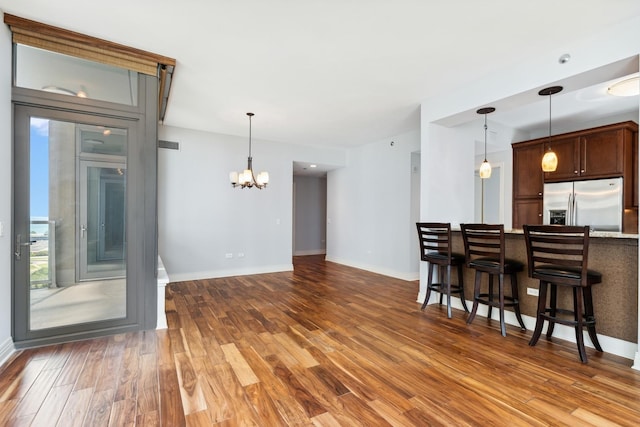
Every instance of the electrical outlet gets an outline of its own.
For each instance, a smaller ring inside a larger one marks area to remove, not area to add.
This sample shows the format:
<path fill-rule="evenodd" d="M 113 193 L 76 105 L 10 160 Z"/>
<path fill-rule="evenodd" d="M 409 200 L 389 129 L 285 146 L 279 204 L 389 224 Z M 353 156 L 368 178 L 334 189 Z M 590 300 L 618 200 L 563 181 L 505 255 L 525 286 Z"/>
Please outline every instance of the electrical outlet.
<path fill-rule="evenodd" d="M 536 288 L 529 288 L 528 286 L 527 291 L 527 295 L 538 296 L 539 294 L 539 290 Z"/>

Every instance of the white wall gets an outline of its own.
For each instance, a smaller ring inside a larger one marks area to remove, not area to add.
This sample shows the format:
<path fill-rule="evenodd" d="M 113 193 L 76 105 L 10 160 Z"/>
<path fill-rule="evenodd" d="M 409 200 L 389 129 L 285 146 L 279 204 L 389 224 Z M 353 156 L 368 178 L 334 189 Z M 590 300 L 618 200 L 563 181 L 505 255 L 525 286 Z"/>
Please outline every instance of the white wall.
<path fill-rule="evenodd" d="M 423 122 L 421 158 L 421 210 L 420 217 L 421 221 L 449 222 L 455 227 L 464 222 L 472 222 L 474 218 L 474 176 L 475 142 L 468 130 L 462 132 L 457 129 L 447 128 L 435 124 Z"/>
<path fill-rule="evenodd" d="M 160 139 L 179 142 L 180 150 L 159 149 L 158 195 L 159 235 L 159 252 L 171 281 L 175 281 L 292 270 L 292 160 L 311 161 L 324 164 L 344 165 L 345 155 L 344 150 L 313 148 L 253 139 L 252 150 L 254 171 L 269 171 L 270 183 L 265 190 L 232 188 L 228 177 L 231 170 L 240 171 L 246 167 L 248 151 L 248 138 L 162 126 L 159 131 Z"/>
<path fill-rule="evenodd" d="M 2 25 L 0 31 L 0 83 L 0 152 L 4 154 L 0 155 L 0 220 L 2 231 L 0 238 L 0 295 L 4 296 L 0 301 L 0 365 L 14 350 L 11 334 L 11 317 L 12 313 L 11 294 L 11 271 L 13 258 L 11 254 L 11 228 L 12 216 L 11 197 L 12 175 L 12 154 L 11 87 L 11 35 L 7 26 Z M 4 17 L 0 11 L 0 18 Z"/>
<path fill-rule="evenodd" d="M 419 149 L 419 131 L 415 130 L 348 150 L 348 167 L 329 172 L 327 179 L 327 260 L 352 266 L 407 280 L 415 280 L 417 276 L 415 257 L 416 236 L 415 225 L 411 224 L 411 205 L 412 153 Z"/>
<path fill-rule="evenodd" d="M 294 255 L 303 255 L 322 254 L 326 253 L 326 215 L 327 193 L 327 182 L 326 177 L 300 176 L 293 176 L 294 188 Z"/>

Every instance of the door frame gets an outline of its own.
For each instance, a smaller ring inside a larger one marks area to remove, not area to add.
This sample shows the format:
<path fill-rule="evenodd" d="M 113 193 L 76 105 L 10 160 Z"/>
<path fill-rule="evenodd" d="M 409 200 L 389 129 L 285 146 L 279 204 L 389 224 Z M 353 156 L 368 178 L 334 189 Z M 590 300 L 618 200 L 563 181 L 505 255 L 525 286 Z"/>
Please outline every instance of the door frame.
<path fill-rule="evenodd" d="M 139 75 L 138 95 L 139 106 L 135 107 L 94 100 L 76 98 L 28 89 L 14 87 L 12 93 L 14 125 L 13 161 L 12 228 L 12 253 L 16 252 L 20 246 L 16 244 L 16 236 L 28 230 L 29 213 L 17 203 L 21 192 L 28 191 L 29 168 L 20 167 L 16 159 L 29 154 L 29 144 L 17 144 L 18 140 L 29 141 L 29 124 L 31 116 L 114 127 L 128 127 L 131 131 L 128 153 L 127 214 L 127 263 L 130 267 L 127 272 L 127 280 L 130 284 L 132 296 L 127 298 L 127 316 L 121 319 L 33 331 L 29 330 L 28 308 L 29 300 L 28 285 L 19 287 L 18 283 L 29 284 L 29 270 L 15 260 L 12 264 L 12 334 L 16 348 L 22 348 L 95 337 L 130 331 L 155 328 L 157 319 L 157 80 L 155 76 Z"/>

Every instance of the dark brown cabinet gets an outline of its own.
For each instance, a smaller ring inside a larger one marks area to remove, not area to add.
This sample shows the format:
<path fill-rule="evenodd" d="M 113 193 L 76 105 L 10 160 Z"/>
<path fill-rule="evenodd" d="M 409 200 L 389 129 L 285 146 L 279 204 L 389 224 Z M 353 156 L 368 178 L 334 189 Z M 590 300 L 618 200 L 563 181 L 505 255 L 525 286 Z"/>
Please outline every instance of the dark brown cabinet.
<path fill-rule="evenodd" d="M 579 169 L 580 145 L 580 137 L 556 137 L 552 139 L 551 143 L 545 142 L 545 151 L 550 144 L 558 159 L 558 165 L 556 171 L 552 172 L 544 172 L 544 182 L 558 182 L 570 180 L 575 180 L 578 176 Z"/>
<path fill-rule="evenodd" d="M 549 144 L 549 137 L 513 144 L 513 228 L 521 229 L 523 224 L 542 224 L 543 194 L 544 182 L 556 182 L 619 177 L 623 177 L 623 197 L 624 201 L 623 232 L 630 233 L 637 233 L 638 204 L 638 152 L 637 147 L 638 127 L 636 123 L 630 121 L 553 136 L 550 141 L 551 147 L 558 157 L 557 171 L 546 173 L 541 172 L 541 159 Z"/>
<path fill-rule="evenodd" d="M 566 136 L 552 137 L 551 146 L 558 158 L 558 167 L 556 171 L 543 174 L 545 182 L 560 182 L 569 180 L 606 178 L 621 176 L 625 173 L 625 155 L 631 160 L 631 148 L 632 130 L 626 126 L 616 125 L 612 125 L 583 131 Z"/>
<path fill-rule="evenodd" d="M 513 209 L 513 229 L 522 229 L 524 224 L 542 224 L 542 217 L 543 199 L 541 197 L 534 199 L 520 199 L 514 200 Z"/>
<path fill-rule="evenodd" d="M 544 147 L 541 141 L 534 141 L 532 142 L 513 144 L 513 212 L 512 227 L 516 229 L 521 229 L 523 224 L 542 224 L 543 183 L 543 173 L 541 169 L 541 161 L 544 151 Z"/>

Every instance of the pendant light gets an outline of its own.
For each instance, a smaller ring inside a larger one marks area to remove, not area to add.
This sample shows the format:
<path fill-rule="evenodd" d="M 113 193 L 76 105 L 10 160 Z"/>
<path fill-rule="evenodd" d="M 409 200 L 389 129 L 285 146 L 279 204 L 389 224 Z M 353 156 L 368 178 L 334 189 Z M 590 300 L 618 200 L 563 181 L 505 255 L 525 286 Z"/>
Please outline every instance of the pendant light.
<path fill-rule="evenodd" d="M 555 153 L 551 148 L 551 134 L 552 136 L 551 127 L 551 95 L 558 93 L 563 90 L 563 86 L 552 86 L 539 91 L 539 95 L 544 96 L 549 96 L 549 130 L 548 143 L 547 150 L 543 156 L 541 164 L 543 172 L 553 172 L 557 169 L 558 159 Z"/>
<path fill-rule="evenodd" d="M 254 113 L 249 112 L 245 114 L 249 117 L 249 152 L 247 169 L 239 173 L 234 171 L 230 172 L 229 176 L 232 187 L 248 188 L 255 187 L 259 189 L 262 189 L 266 187 L 269 181 L 269 177 L 268 172 L 260 172 L 256 177 L 253 171 L 252 167 L 251 144 L 251 119 Z"/>
<path fill-rule="evenodd" d="M 490 178 L 492 170 L 491 166 L 487 159 L 487 114 L 494 112 L 496 108 L 490 107 L 486 107 L 477 110 L 477 113 L 484 115 L 484 160 L 480 167 L 479 171 L 479 175 L 481 179 L 485 179 Z"/>

